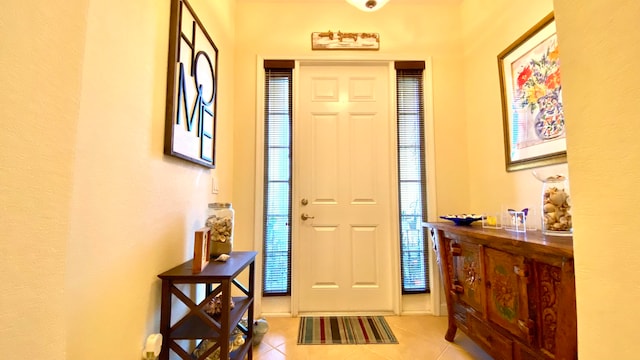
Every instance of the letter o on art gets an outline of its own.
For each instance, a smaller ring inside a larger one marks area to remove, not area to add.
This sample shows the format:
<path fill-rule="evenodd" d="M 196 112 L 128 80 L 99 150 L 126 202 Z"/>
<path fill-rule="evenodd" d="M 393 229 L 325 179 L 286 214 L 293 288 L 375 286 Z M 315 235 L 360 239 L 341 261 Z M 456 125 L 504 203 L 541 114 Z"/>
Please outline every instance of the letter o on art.
<path fill-rule="evenodd" d="M 195 73 L 194 82 L 203 100 L 208 105 L 212 103 L 215 97 L 216 89 L 216 82 L 212 63 L 207 53 L 203 51 L 199 51 L 194 59 Z M 205 61 L 201 61 L 203 57 Z M 208 98 L 210 100 L 204 100 Z M 210 92 L 210 97 L 208 96 Z"/>

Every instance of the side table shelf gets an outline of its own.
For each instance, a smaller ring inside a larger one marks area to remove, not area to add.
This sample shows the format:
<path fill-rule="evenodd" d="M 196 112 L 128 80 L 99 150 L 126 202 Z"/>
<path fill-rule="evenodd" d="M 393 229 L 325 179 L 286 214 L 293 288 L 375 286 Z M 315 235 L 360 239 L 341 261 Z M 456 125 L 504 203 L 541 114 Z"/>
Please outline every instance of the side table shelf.
<path fill-rule="evenodd" d="M 220 347 L 220 360 L 242 360 L 246 356 L 252 360 L 252 339 L 253 329 L 255 258 L 258 253 L 251 251 L 233 251 L 227 262 L 210 262 L 204 270 L 197 274 L 192 274 L 192 261 L 186 262 L 157 276 L 162 280 L 162 290 L 160 331 L 163 336 L 163 345 L 159 360 L 168 360 L 172 351 L 183 359 L 188 360 L 194 359 L 190 351 L 184 349 L 176 340 L 212 340 L 215 344 L 209 353 Z M 206 295 L 204 299 L 198 302 L 178 288 L 176 284 L 206 284 Z M 214 318 L 204 311 L 205 306 L 216 296 L 220 296 L 222 304 L 222 311 L 219 317 Z M 171 321 L 173 296 L 189 309 L 187 313 L 176 321 Z M 229 346 L 232 331 L 237 328 L 243 332 L 245 340 L 244 344 L 230 353 Z M 244 271 L 248 271 L 249 283 L 247 288 L 236 279 Z M 232 289 L 240 290 L 245 296 L 231 297 Z M 247 327 L 242 326 L 240 322 L 245 314 L 247 318 Z M 207 358 L 208 354 L 203 354 L 196 360 L 203 360 Z M 229 307 L 232 299 L 234 304 L 233 310 Z"/>

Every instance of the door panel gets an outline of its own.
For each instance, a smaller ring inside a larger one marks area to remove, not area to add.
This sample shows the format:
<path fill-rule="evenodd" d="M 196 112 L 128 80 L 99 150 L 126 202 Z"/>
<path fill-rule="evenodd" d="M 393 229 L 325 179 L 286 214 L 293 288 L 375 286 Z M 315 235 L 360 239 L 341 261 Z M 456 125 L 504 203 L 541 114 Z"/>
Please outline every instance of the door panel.
<path fill-rule="evenodd" d="M 339 119 L 338 114 L 328 114 L 312 114 L 310 118 L 313 129 L 311 143 L 311 157 L 310 161 L 315 165 L 310 168 L 311 193 L 312 203 L 321 204 L 336 204 L 338 201 L 338 193 L 339 189 L 338 178 L 338 170 L 335 165 L 338 161 L 338 125 Z"/>
<path fill-rule="evenodd" d="M 493 249 L 486 249 L 486 268 L 488 305 L 487 312 L 488 319 L 500 325 L 526 341 L 530 341 L 527 287 L 528 270 L 523 257 L 513 255 Z"/>
<path fill-rule="evenodd" d="M 299 205 L 298 212 L 312 216 L 307 220 L 297 219 L 299 227 L 293 240 L 300 246 L 295 260 L 300 264 L 298 308 L 300 312 L 365 312 L 393 310 L 394 275 L 397 262 L 393 259 L 397 235 L 392 235 L 390 197 L 397 187 L 391 184 L 391 142 L 389 108 L 389 65 L 324 65 L 304 65 L 300 67 L 299 110 L 295 124 L 297 128 L 294 161 L 296 168 L 296 205 L 303 198 L 308 199 L 308 205 Z"/>
<path fill-rule="evenodd" d="M 337 267 L 336 257 L 333 256 L 332 251 L 340 246 L 340 241 L 338 234 L 337 227 L 331 226 L 319 226 L 314 228 L 314 236 L 311 245 L 312 251 L 315 255 L 310 259 L 311 271 L 311 275 L 314 280 L 316 285 L 326 287 L 337 288 L 338 284 L 335 280 L 340 278 L 342 270 Z"/>
<path fill-rule="evenodd" d="M 483 282 L 482 253 L 482 249 L 479 245 L 463 241 L 452 243 L 452 249 L 453 263 L 455 278 L 452 280 L 455 286 L 454 290 L 459 296 L 460 300 L 471 306 L 479 312 L 484 314 L 485 291 Z"/>
<path fill-rule="evenodd" d="M 349 123 L 350 127 L 349 132 L 351 138 L 349 142 L 349 167 L 351 170 L 350 182 L 349 187 L 351 194 L 350 198 L 353 204 L 374 204 L 376 195 L 376 170 L 370 165 L 375 163 L 375 152 L 373 139 L 375 139 L 375 133 L 371 125 L 374 121 L 375 114 L 360 114 L 356 115 L 352 115 Z"/>
<path fill-rule="evenodd" d="M 352 257 L 351 262 L 353 278 L 352 287 L 374 287 L 379 284 L 378 273 L 378 265 L 376 250 L 376 227 L 355 226 L 351 228 L 352 232 Z"/>

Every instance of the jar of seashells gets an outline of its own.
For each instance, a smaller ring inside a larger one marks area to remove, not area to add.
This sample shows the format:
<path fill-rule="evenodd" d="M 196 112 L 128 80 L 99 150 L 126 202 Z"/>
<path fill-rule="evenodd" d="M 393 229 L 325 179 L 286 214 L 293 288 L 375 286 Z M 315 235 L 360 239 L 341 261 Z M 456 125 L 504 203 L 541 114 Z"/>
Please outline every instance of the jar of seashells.
<path fill-rule="evenodd" d="M 211 203 L 207 206 L 209 207 L 208 217 L 205 226 L 210 227 L 210 242 L 209 246 L 211 258 L 216 258 L 223 254 L 229 255 L 232 251 L 233 245 L 234 211 L 231 204 L 232 203 Z"/>
<path fill-rule="evenodd" d="M 571 199 L 570 196 L 568 179 L 562 175 L 555 175 L 544 178 L 540 178 L 536 176 L 543 183 L 542 190 L 542 233 L 549 235 L 570 236 L 572 232 Z"/>

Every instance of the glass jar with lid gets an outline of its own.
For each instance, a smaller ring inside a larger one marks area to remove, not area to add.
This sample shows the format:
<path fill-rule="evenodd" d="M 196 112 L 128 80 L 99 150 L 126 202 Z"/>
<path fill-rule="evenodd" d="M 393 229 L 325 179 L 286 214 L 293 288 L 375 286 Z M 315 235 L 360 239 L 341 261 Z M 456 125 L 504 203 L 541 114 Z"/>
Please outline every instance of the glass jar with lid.
<path fill-rule="evenodd" d="M 572 226 L 571 203 L 568 178 L 562 175 L 555 175 L 542 178 L 533 173 L 543 183 L 542 190 L 542 207 L 541 215 L 542 233 L 548 235 L 568 236 L 572 234 Z"/>
<path fill-rule="evenodd" d="M 210 227 L 210 242 L 209 246 L 211 258 L 216 258 L 223 254 L 229 255 L 233 249 L 234 210 L 231 203 L 210 203 L 208 206 L 208 217 L 205 226 Z"/>

